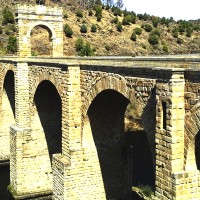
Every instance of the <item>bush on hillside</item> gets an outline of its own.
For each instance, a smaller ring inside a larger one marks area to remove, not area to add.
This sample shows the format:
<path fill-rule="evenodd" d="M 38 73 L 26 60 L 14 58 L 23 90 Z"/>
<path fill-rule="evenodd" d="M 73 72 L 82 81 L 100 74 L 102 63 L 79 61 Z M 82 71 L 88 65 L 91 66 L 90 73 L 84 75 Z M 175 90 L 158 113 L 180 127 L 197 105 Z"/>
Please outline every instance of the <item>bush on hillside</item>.
<path fill-rule="evenodd" d="M 159 37 L 158 36 L 154 34 L 150 34 L 148 40 L 148 41 L 151 45 L 155 45 L 159 43 Z"/>
<path fill-rule="evenodd" d="M 98 23 L 100 20 L 101 22 L 102 16 L 102 15 L 98 15 L 97 18 Z"/>
<path fill-rule="evenodd" d="M 101 17 L 102 13 L 102 7 L 100 6 L 96 6 L 95 9 L 95 15 L 96 17 L 100 15 Z"/>
<path fill-rule="evenodd" d="M 158 26 L 160 19 L 159 17 L 154 17 L 156 16 L 152 17 L 152 22 L 154 27 L 156 28 Z"/>
<path fill-rule="evenodd" d="M 17 38 L 14 36 L 9 36 L 8 41 L 7 47 L 7 51 L 8 53 L 12 53 L 13 54 L 17 52 Z"/>
<path fill-rule="evenodd" d="M 83 15 L 83 12 L 82 11 L 78 9 L 76 12 L 76 16 L 79 17 L 81 17 L 82 19 Z"/>
<path fill-rule="evenodd" d="M 121 32 L 123 29 L 121 21 L 120 23 L 119 21 L 116 25 L 117 31 Z"/>
<path fill-rule="evenodd" d="M 152 30 L 153 29 L 151 24 L 145 23 L 144 25 L 143 23 L 141 27 L 147 32 L 151 32 Z"/>
<path fill-rule="evenodd" d="M 94 55 L 94 51 L 93 50 L 88 42 L 84 43 L 83 39 L 82 38 L 78 38 L 75 43 L 75 48 L 78 53 L 79 56 L 90 56 Z"/>
<path fill-rule="evenodd" d="M 93 14 L 92 10 L 89 10 L 88 15 L 90 16 L 94 15 Z"/>
<path fill-rule="evenodd" d="M 137 26 L 134 30 L 134 31 L 137 35 L 141 35 L 142 31 L 142 29 L 138 27 Z"/>
<path fill-rule="evenodd" d="M 80 32 L 83 33 L 87 33 L 87 28 L 86 24 L 82 24 L 80 28 Z"/>
<path fill-rule="evenodd" d="M 68 37 L 72 37 L 73 33 L 73 31 L 71 27 L 67 24 L 65 24 L 64 28 L 64 32 L 67 38 Z"/>
<path fill-rule="evenodd" d="M 159 28 L 156 28 L 152 30 L 151 33 L 156 35 L 160 37 L 161 33 Z"/>
<path fill-rule="evenodd" d="M 136 33 L 134 31 L 131 35 L 130 39 L 133 41 L 136 41 L 137 39 Z"/>
<path fill-rule="evenodd" d="M 91 32 L 96 32 L 97 30 L 97 28 L 95 24 L 92 24 L 91 28 Z"/>
<path fill-rule="evenodd" d="M 191 37 L 192 33 L 193 33 L 193 29 L 191 27 L 187 27 L 186 31 L 186 35 L 187 37 Z"/>
<path fill-rule="evenodd" d="M 12 11 L 7 7 L 6 6 L 3 10 L 3 19 L 2 24 L 5 25 L 9 23 L 14 24 L 15 21 L 14 18 Z"/>

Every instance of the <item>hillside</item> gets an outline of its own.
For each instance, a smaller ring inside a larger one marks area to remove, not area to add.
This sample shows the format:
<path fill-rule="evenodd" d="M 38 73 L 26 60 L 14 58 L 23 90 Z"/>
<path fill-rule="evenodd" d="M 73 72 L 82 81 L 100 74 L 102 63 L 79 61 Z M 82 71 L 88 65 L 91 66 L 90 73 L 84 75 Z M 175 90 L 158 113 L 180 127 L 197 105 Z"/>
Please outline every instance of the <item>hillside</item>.
<path fill-rule="evenodd" d="M 52 1 L 46 1 L 46 5 L 54 6 L 58 5 L 63 7 L 64 19 L 64 25 L 67 24 L 73 30 L 73 36 L 64 36 L 64 53 L 66 56 L 79 55 L 75 48 L 75 44 L 78 38 L 82 38 L 84 42 L 88 42 L 91 48 L 96 56 L 127 56 L 150 55 L 177 54 L 200 53 L 200 21 L 181 21 L 177 22 L 172 19 L 158 18 L 154 16 L 150 16 L 146 14 L 142 15 L 137 15 L 133 12 L 123 12 L 117 13 L 115 8 L 109 8 L 105 6 L 96 5 L 96 9 L 91 9 L 81 8 L 73 1 Z M 49 55 L 49 47 L 48 32 L 39 27 L 32 31 L 32 51 L 34 55 L 45 54 Z M 16 31 L 13 27 L 13 24 L 8 23 L 2 25 L 2 32 L 0 36 L 0 41 L 1 53 L 6 54 L 6 42 L 10 35 L 16 35 Z M 19 3 L 29 3 L 34 4 L 34 1 L 14 1 L 11 0 L 7 2 L 9 7 L 14 13 L 14 4 Z M 87 33 L 81 33 L 80 28 L 83 24 L 87 27 Z M 134 20 L 126 22 L 123 18 L 131 19 L 127 16 L 135 16 Z M 116 26 L 120 24 L 120 22 L 123 22 L 122 29 L 118 31 Z M 149 42 L 149 35 L 155 35 L 153 42 Z M 156 18 L 159 21 L 157 27 L 153 22 Z M 91 32 L 91 26 L 96 27 L 96 31 Z M 95 14 L 99 12 L 100 12 L 100 21 Z M 142 34 L 137 33 L 135 28 L 139 28 Z M 134 32 L 132 40 L 130 38 L 133 32 Z M 99 7 L 101 7 L 102 11 L 98 11 Z"/>

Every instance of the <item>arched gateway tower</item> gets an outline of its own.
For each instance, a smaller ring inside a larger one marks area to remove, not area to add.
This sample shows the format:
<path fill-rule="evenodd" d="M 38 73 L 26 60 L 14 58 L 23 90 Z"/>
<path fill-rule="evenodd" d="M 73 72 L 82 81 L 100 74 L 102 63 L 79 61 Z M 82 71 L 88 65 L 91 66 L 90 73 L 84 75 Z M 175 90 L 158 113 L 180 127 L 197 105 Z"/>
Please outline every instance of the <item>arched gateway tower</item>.
<path fill-rule="evenodd" d="M 31 56 L 31 42 L 30 38 L 31 32 L 35 26 L 40 26 L 44 27 L 48 30 L 52 47 L 52 53 L 53 57 L 58 57 L 63 56 L 63 25 L 62 12 L 62 8 L 57 7 L 51 8 L 53 7 L 48 7 L 41 5 L 34 6 L 28 5 L 17 5 L 16 13 L 17 17 L 16 16 L 18 28 L 18 56 L 21 57 L 26 57 Z"/>

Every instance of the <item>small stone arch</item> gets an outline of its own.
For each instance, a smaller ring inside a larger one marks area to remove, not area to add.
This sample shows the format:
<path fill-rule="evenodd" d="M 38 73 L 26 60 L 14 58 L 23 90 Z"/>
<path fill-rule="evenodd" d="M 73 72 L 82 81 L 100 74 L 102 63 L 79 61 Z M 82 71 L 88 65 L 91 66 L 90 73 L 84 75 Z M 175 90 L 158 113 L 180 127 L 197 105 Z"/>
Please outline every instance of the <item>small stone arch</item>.
<path fill-rule="evenodd" d="M 184 169 L 188 171 L 193 170 L 197 170 L 196 160 L 195 151 L 195 143 L 196 137 L 200 129 L 200 103 L 197 103 L 186 116 L 185 119 L 185 136 L 184 141 L 185 139 L 184 152 Z"/>
<path fill-rule="evenodd" d="M 56 33 L 54 29 L 50 24 L 46 23 L 37 22 L 32 24 L 31 25 L 28 30 L 27 33 L 27 38 L 30 37 L 31 33 L 31 32 L 36 26 L 40 26 L 46 28 L 48 30 L 50 38 L 52 39 L 56 38 Z"/>

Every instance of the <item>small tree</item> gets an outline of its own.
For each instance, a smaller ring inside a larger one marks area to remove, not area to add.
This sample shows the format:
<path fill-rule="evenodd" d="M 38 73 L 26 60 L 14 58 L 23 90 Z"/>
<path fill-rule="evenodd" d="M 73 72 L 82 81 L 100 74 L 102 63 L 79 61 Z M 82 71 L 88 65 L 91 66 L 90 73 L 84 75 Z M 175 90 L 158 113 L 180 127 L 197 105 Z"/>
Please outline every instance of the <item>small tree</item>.
<path fill-rule="evenodd" d="M 14 36 L 9 36 L 8 40 L 7 49 L 8 54 L 9 53 L 13 53 L 13 54 L 17 52 L 17 38 Z"/>
<path fill-rule="evenodd" d="M 9 23 L 13 23 L 12 24 L 15 22 L 13 14 L 11 10 L 7 7 L 6 6 L 3 10 L 3 19 L 2 24 L 5 25 Z"/>
<path fill-rule="evenodd" d="M 113 23 L 117 24 L 119 20 L 118 21 L 118 17 L 116 17 L 112 19 L 111 22 L 112 23 Z"/>
<path fill-rule="evenodd" d="M 91 28 L 91 32 L 96 32 L 97 30 L 97 28 L 95 24 L 92 24 Z"/>
<path fill-rule="evenodd" d="M 151 32 L 152 30 L 152 25 L 147 23 L 143 24 L 142 26 L 145 30 L 147 32 Z"/>
<path fill-rule="evenodd" d="M 94 15 L 93 14 L 92 10 L 89 10 L 88 15 L 90 16 Z"/>
<path fill-rule="evenodd" d="M 82 24 L 80 30 L 81 33 L 87 33 L 87 28 L 86 24 Z"/>
<path fill-rule="evenodd" d="M 73 34 L 73 31 L 71 27 L 67 24 L 65 24 L 64 28 L 64 32 L 66 36 L 66 37 L 70 37 L 71 38 Z"/>
<path fill-rule="evenodd" d="M 83 47 L 84 43 L 84 42 L 82 38 L 78 38 L 75 43 L 75 48 L 78 53 L 79 50 L 80 52 Z"/>
<path fill-rule="evenodd" d="M 123 28 L 122 25 L 121 21 L 120 23 L 119 21 L 116 25 L 117 31 L 121 32 Z"/>
<path fill-rule="evenodd" d="M 76 16 L 79 17 L 81 17 L 82 19 L 83 15 L 83 12 L 81 10 L 77 10 L 76 12 Z"/>
<path fill-rule="evenodd" d="M 160 20 L 159 17 L 157 17 L 153 16 L 152 21 L 154 27 L 156 28 L 158 25 Z"/>
<path fill-rule="evenodd" d="M 137 35 L 141 35 L 142 31 L 142 29 L 138 27 L 137 26 L 134 30 L 134 31 Z"/>
<path fill-rule="evenodd" d="M 133 41 L 136 41 L 137 39 L 136 33 L 134 31 L 131 35 L 130 39 Z"/>
<path fill-rule="evenodd" d="M 159 43 L 159 37 L 158 36 L 154 34 L 150 34 L 148 40 L 151 45 L 155 45 Z"/>

